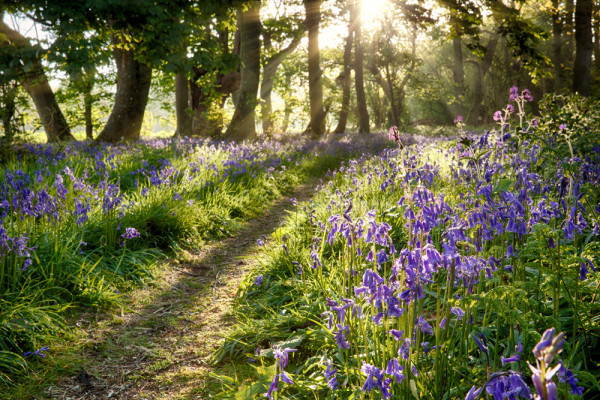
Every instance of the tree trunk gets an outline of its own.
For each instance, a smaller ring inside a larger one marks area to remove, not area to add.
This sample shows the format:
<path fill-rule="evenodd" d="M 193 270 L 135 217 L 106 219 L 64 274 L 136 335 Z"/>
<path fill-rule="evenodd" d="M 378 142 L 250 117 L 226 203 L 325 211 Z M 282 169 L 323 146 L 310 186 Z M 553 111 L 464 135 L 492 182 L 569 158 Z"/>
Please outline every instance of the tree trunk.
<path fill-rule="evenodd" d="M 261 111 L 263 132 L 270 135 L 274 130 L 272 111 L 271 95 L 274 84 L 273 79 L 278 68 L 286 57 L 294 51 L 298 46 L 302 38 L 298 37 L 293 39 L 289 45 L 269 58 L 266 62 L 263 69 L 263 77 L 260 88 L 260 95 L 262 102 Z"/>
<path fill-rule="evenodd" d="M 214 91 L 217 94 L 211 94 L 212 90 L 205 87 L 200 87 L 196 83 L 199 79 L 208 73 L 205 68 L 194 68 L 194 77 L 189 81 L 190 95 L 190 105 L 193 112 L 191 119 L 191 136 L 217 136 L 221 134 L 223 127 L 223 123 L 222 118 L 216 118 L 210 115 L 211 104 L 217 103 L 222 107 L 228 95 L 234 93 L 239 90 L 240 86 L 241 76 L 240 72 L 234 71 L 227 74 L 218 73 L 214 85 Z"/>
<path fill-rule="evenodd" d="M 465 77 L 463 61 L 462 42 L 460 30 L 460 23 L 453 14 L 450 18 L 450 22 L 454 31 L 454 36 L 452 41 L 453 49 L 453 66 L 452 70 L 453 74 L 453 87 L 454 103 L 451 111 L 456 115 L 455 116 L 463 114 L 463 100 L 465 81 Z"/>
<path fill-rule="evenodd" d="M 286 133 L 289 125 L 289 122 L 292 110 L 290 105 L 288 103 L 287 99 L 284 98 L 284 116 L 282 122 L 281 131 L 282 133 Z"/>
<path fill-rule="evenodd" d="M 0 117 L 4 131 L 4 139 L 11 141 L 16 132 L 16 126 L 15 128 L 14 118 L 16 111 L 16 105 L 17 85 L 12 82 L 7 82 L 0 87 L 1 93 L 0 104 L 3 108 L 0 108 Z"/>
<path fill-rule="evenodd" d="M 27 69 L 23 66 L 28 62 L 23 60 L 17 60 L 15 67 L 18 74 L 18 80 L 34 102 L 43 127 L 46 133 L 48 142 L 53 142 L 65 140 L 74 140 L 66 120 L 57 102 L 44 71 L 40 57 L 29 60 L 32 65 L 27 65 Z M 0 33 L 5 35 L 4 39 L 0 38 L 0 46 L 15 47 L 13 48 L 32 50 L 33 48 L 28 39 L 9 27 L 0 20 Z"/>
<path fill-rule="evenodd" d="M 484 85 L 485 77 L 492 63 L 499 39 L 499 35 L 493 34 L 494 35 L 489 41 L 486 47 L 486 51 L 484 56 L 480 62 L 475 65 L 475 74 L 473 90 L 473 101 L 472 99 L 473 108 L 470 117 L 470 123 L 475 126 L 479 125 L 483 122 L 486 115 L 483 105 L 484 93 Z"/>
<path fill-rule="evenodd" d="M 562 62 L 563 66 L 567 66 L 563 72 L 563 87 L 568 85 L 565 81 L 569 80 L 573 71 L 572 68 L 574 61 L 575 44 L 573 39 L 574 37 L 574 25 L 573 21 L 574 13 L 574 0 L 566 0 L 565 5 L 565 9 L 563 13 L 563 42 L 564 44 L 562 50 Z"/>
<path fill-rule="evenodd" d="M 366 103 L 366 98 L 364 86 L 364 57 L 362 45 L 361 15 L 362 7 L 362 0 L 354 0 L 354 4 L 351 7 L 351 12 L 354 29 L 355 53 L 354 65 L 355 75 L 355 85 L 359 124 L 359 133 L 370 133 L 369 122 L 369 116 Z"/>
<path fill-rule="evenodd" d="M 257 103 L 257 96 L 259 84 L 260 68 L 260 54 L 261 50 L 260 35 L 261 31 L 260 14 L 260 1 L 252 1 L 248 9 L 242 12 L 240 16 L 240 24 L 241 56 L 243 67 L 241 74 L 241 82 L 235 109 L 232 119 L 226 133 L 226 137 L 237 140 L 247 139 L 256 137 L 255 117 L 255 110 Z"/>
<path fill-rule="evenodd" d="M 152 76 L 152 68 L 136 60 L 133 51 L 115 48 L 113 52 L 115 57 L 117 69 L 117 89 L 113 109 L 103 130 L 95 140 L 109 142 L 117 142 L 123 140 L 138 140 L 148 99 L 149 90 Z"/>
<path fill-rule="evenodd" d="M 343 88 L 342 101 L 339 119 L 336 128 L 334 129 L 334 133 L 344 133 L 346 129 L 347 119 L 349 110 L 351 83 L 352 52 L 353 38 L 352 22 L 350 21 L 344 51 L 343 62 L 344 66 L 343 73 L 343 82 L 342 80 Z"/>
<path fill-rule="evenodd" d="M 592 31 L 592 16 L 593 0 L 577 0 L 575 15 L 575 24 L 576 32 L 575 36 L 576 44 L 576 53 L 574 65 L 573 90 L 583 96 L 591 96 L 591 63 L 593 50 Z"/>
<path fill-rule="evenodd" d="M 320 14 L 321 0 L 304 0 L 304 4 L 306 13 L 306 23 L 308 31 L 308 69 L 310 110 L 311 116 L 309 126 L 307 130 L 314 136 L 320 136 L 324 134 L 325 130 L 325 113 L 323 107 L 322 76 L 322 72 L 320 68 L 319 35 Z"/>
<path fill-rule="evenodd" d="M 187 110 L 190 108 L 188 80 L 184 72 L 180 72 L 175 74 L 175 102 L 177 125 L 175 135 L 178 136 L 191 136 L 192 132 L 192 119 Z"/>
<path fill-rule="evenodd" d="M 600 75 L 600 4 L 596 2 L 594 6 L 593 24 L 594 36 L 594 57 L 596 73 Z"/>
<path fill-rule="evenodd" d="M 92 108 L 94 100 L 92 95 L 92 91 L 93 85 L 89 80 L 84 83 L 84 94 L 83 92 L 84 100 L 84 117 L 85 123 L 86 139 L 93 140 L 93 129 L 92 112 Z"/>
<path fill-rule="evenodd" d="M 562 23 L 560 17 L 560 9 L 559 0 L 552 0 L 552 10 L 551 14 L 553 31 L 552 55 L 554 67 L 554 90 L 558 92 L 562 89 L 563 85 L 562 78 L 563 78 L 561 53 L 562 41 Z"/>

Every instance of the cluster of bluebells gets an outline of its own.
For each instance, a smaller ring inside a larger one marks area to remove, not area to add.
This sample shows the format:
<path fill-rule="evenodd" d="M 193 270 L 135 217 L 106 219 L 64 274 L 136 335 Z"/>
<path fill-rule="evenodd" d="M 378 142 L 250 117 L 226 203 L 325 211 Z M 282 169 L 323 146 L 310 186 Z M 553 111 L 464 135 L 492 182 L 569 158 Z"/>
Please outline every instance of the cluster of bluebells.
<path fill-rule="evenodd" d="M 201 138 L 166 139 L 143 141 L 134 144 L 100 145 L 73 142 L 57 145 L 24 144 L 15 149 L 14 160 L 3 160 L 0 172 L 0 299 L 8 292 L 17 294 L 26 282 L 32 287 L 42 287 L 36 280 L 46 278 L 52 269 L 58 285 L 64 283 L 65 295 L 84 289 L 88 293 L 104 289 L 104 284 L 88 288 L 101 280 L 77 276 L 85 285 L 67 279 L 75 272 L 74 265 L 86 265 L 89 257 L 102 260 L 95 268 L 85 270 L 97 275 L 104 268 L 111 252 L 119 252 L 119 242 L 123 248 L 120 262 L 134 259 L 125 259 L 125 245 L 141 236 L 148 238 L 157 230 L 144 230 L 152 224 L 138 223 L 140 211 L 161 202 L 166 215 L 203 206 L 206 194 L 233 187 L 242 188 L 256 184 L 256 177 L 281 184 L 290 173 L 286 166 L 306 167 L 315 157 L 345 157 L 363 151 L 366 139 L 355 140 L 346 136 L 338 136 L 331 140 L 309 141 L 301 138 L 296 140 L 239 143 Z M 3 333 L 0 342 L 18 342 L 21 350 L 33 347 L 37 337 L 46 335 L 37 324 L 28 324 L 29 336 L 22 333 L 20 324 L 9 323 L 7 337 Z M 390 145 L 381 134 L 369 147 L 377 148 Z M 45 356 L 44 348 L 24 355 Z M 44 291 L 35 299 L 47 304 Z M 135 244 L 138 249 L 148 245 L 137 240 Z M 5 314 L 6 318 L 15 318 L 9 309 Z M 151 257 L 157 252 L 145 252 L 144 257 Z M 59 318 L 58 314 L 46 315 L 50 319 Z M 44 306 L 36 312 L 43 313 L 49 309 Z M 132 268 L 126 271 L 135 273 L 140 269 Z M 0 360 L 0 370 L 6 365 Z M 18 297 L 13 304 L 20 306 Z"/>
<path fill-rule="evenodd" d="M 61 146 L 26 144 L 18 149 L 19 161 L 3 169 L 0 176 L 0 265 L 6 264 L 4 268 L 13 268 L 16 261 L 18 269 L 25 270 L 32 264 L 34 247 L 30 244 L 41 234 L 55 233 L 60 241 L 61 227 L 72 223 L 83 230 L 92 217 L 118 220 L 108 226 L 120 226 L 120 221 L 139 199 L 136 193 L 146 198 L 152 191 L 172 190 L 183 184 L 192 184 L 202 187 L 217 187 L 222 182 L 256 177 L 262 173 L 275 177 L 284 171 L 286 163 L 298 163 L 309 154 L 342 154 L 348 151 L 356 151 L 357 143 L 277 142 L 238 143 L 215 141 L 203 138 L 185 138 L 142 141 L 133 145 L 104 145 L 91 147 L 84 143 L 76 142 Z M 175 191 L 173 201 L 184 202 L 186 207 L 195 207 L 195 199 L 186 198 L 183 192 Z M 132 239 L 140 235 L 128 227 L 122 238 Z M 175 159 L 184 159 L 188 162 L 179 167 L 176 166 Z M 106 236 L 119 235 L 118 231 Z M 79 252 L 84 250 L 80 245 Z"/>
<path fill-rule="evenodd" d="M 437 360 L 450 350 L 440 345 L 439 337 L 487 329 L 478 300 L 485 291 L 502 283 L 523 280 L 528 272 L 522 267 L 521 254 L 540 226 L 547 227 L 546 252 L 556 252 L 556 240 L 568 245 L 581 236 L 597 241 L 600 206 L 592 190 L 581 190 L 600 185 L 600 149 L 591 157 L 580 161 L 581 168 L 575 172 L 559 164 L 556 176 L 548 177 L 541 173 L 546 162 L 540 147 L 535 145 L 517 147 L 505 140 L 508 129 L 499 133 L 487 132 L 470 143 L 444 149 L 426 144 L 384 151 L 380 156 L 353 160 L 330 174 L 332 181 L 319 189 L 328 212 L 319 213 L 316 208 L 308 212 L 316 238 L 311 241 L 310 259 L 315 278 L 327 273 L 334 276 L 333 287 L 323 294 L 324 324 L 329 331 L 332 344 L 344 362 L 328 365 L 325 376 L 329 389 L 340 390 L 345 385 L 388 398 L 410 391 L 404 379 L 431 379 Z M 482 333 L 475 336 L 474 344 L 463 352 L 466 356 L 479 347 L 488 362 L 488 381 L 484 388 L 470 390 L 467 399 L 476 399 L 483 391 L 496 399 L 534 398 L 539 385 L 533 391 L 519 372 L 489 372 L 494 360 L 486 336 Z M 513 87 L 510 92 L 510 104 L 495 116 L 504 128 L 511 114 L 520 117 L 520 128 L 529 129 L 537 126 L 537 120 L 525 121 L 525 104 L 532 101 L 531 92 Z M 578 270 L 570 270 L 570 277 L 586 282 L 596 273 L 594 252 L 581 252 Z M 498 354 L 496 367 L 521 366 L 524 350 L 520 341 L 513 350 Z M 560 382 L 570 385 L 574 394 L 582 394 L 572 371 L 557 369 Z M 346 385 L 332 379 L 336 370 L 359 370 L 363 375 L 348 378 Z M 378 209 L 374 200 L 385 196 L 399 199 L 391 209 Z M 434 153 L 449 166 L 444 168 L 420 155 Z M 395 141 L 401 137 L 397 129 L 391 128 L 389 138 Z M 335 259 L 321 259 L 329 250 L 335 255 Z M 449 186 L 455 189 L 451 197 L 444 188 Z M 401 236 L 402 248 L 393 240 Z M 361 204 L 362 214 L 356 212 L 357 204 Z M 339 174 L 347 186 L 340 186 Z"/>

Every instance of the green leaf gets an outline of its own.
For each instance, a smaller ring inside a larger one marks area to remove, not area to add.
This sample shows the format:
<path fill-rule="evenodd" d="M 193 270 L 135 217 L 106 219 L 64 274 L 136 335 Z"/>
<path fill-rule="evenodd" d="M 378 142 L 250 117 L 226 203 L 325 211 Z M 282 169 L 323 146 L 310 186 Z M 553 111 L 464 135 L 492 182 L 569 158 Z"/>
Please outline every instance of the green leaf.
<path fill-rule="evenodd" d="M 512 180 L 506 179 L 501 179 L 497 184 L 493 191 L 493 193 L 500 193 L 508 190 L 512 186 L 514 182 Z"/>

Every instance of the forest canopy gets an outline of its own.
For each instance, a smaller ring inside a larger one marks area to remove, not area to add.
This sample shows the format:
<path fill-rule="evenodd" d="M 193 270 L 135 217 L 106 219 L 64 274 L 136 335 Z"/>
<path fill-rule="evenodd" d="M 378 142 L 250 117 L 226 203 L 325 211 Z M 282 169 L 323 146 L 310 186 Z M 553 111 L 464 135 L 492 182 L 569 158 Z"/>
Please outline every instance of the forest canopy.
<path fill-rule="evenodd" d="M 510 86 L 528 87 L 536 100 L 531 111 L 537 112 L 538 102 L 546 93 L 597 95 L 600 66 L 600 28 L 597 5 L 590 0 L 513 1 L 487 0 L 482 2 L 446 0 L 428 1 L 383 0 L 340 0 L 190 1 L 186 0 L 74 1 L 5 0 L 0 23 L 0 133 L 5 140 L 36 140 L 36 131 L 44 130 L 48 142 L 77 139 L 108 141 L 135 140 L 162 130 L 162 135 L 203 136 L 243 139 L 294 131 L 320 136 L 327 132 L 380 131 L 396 125 L 409 132 L 422 126 L 448 126 L 458 114 L 473 128 L 489 126 L 494 111 L 503 107 Z"/>

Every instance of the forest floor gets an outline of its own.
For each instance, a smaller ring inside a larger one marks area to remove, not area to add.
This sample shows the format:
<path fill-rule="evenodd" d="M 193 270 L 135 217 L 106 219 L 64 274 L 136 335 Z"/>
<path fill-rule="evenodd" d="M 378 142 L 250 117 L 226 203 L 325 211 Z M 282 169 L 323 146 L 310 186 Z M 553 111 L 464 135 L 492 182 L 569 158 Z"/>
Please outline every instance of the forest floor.
<path fill-rule="evenodd" d="M 263 214 L 243 224 L 236 235 L 217 242 L 209 243 L 196 252 L 185 252 L 179 258 L 168 261 L 162 267 L 158 282 L 152 287 L 128 294 L 127 309 L 110 316 L 83 316 L 78 322 L 87 336 L 83 338 L 79 350 L 83 363 L 79 371 L 45 390 L 45 399 L 79 400 L 188 399 L 207 399 L 219 391 L 220 383 L 209 374 L 226 372 L 228 368 L 236 368 L 223 362 L 217 365 L 210 364 L 211 354 L 220 347 L 236 322 L 232 312 L 233 303 L 240 284 L 246 274 L 256 266 L 260 252 L 256 241 L 264 235 L 268 238 L 280 225 L 293 208 L 292 197 L 303 202 L 311 197 L 319 181 L 313 178 L 267 206 Z"/>

